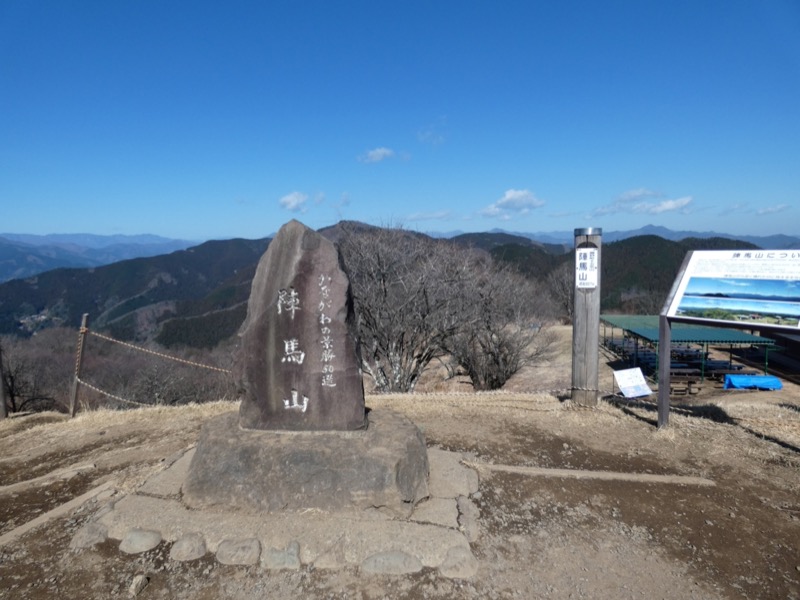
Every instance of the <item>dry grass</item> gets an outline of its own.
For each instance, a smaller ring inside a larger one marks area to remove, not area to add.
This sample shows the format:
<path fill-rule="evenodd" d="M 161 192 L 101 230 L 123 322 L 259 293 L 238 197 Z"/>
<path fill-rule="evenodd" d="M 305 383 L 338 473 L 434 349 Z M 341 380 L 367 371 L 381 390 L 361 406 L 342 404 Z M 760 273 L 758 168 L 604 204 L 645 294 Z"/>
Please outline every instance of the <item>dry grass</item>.
<path fill-rule="evenodd" d="M 180 432 L 197 428 L 209 418 L 238 408 L 238 403 L 220 401 L 214 402 L 176 406 L 155 406 L 123 411 L 107 409 L 100 409 L 79 413 L 73 420 L 60 413 L 41 413 L 33 415 L 21 415 L 0 421 L 0 442 L 2 447 L 15 449 L 13 455 L 4 457 L 0 460 L 18 460 L 22 457 L 30 458 L 50 452 L 54 448 L 74 448 L 96 441 L 101 435 L 108 439 L 114 437 L 118 430 L 147 432 L 154 431 L 160 436 L 168 436 L 173 432 Z"/>

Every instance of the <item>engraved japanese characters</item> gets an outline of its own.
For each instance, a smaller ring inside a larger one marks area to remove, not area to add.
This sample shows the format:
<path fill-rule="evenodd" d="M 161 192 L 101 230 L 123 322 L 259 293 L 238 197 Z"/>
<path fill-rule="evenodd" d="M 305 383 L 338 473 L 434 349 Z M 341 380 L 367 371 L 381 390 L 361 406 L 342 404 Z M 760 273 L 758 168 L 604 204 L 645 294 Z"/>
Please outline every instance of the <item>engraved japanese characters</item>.
<path fill-rule="evenodd" d="M 365 426 L 364 397 L 349 280 L 341 266 L 338 251 L 330 241 L 297 221 L 291 221 L 281 228 L 259 263 L 253 282 L 247 317 L 240 334 L 242 342 L 236 372 L 243 393 L 240 411 L 240 426 L 249 429 L 324 430 L 355 430 Z"/>

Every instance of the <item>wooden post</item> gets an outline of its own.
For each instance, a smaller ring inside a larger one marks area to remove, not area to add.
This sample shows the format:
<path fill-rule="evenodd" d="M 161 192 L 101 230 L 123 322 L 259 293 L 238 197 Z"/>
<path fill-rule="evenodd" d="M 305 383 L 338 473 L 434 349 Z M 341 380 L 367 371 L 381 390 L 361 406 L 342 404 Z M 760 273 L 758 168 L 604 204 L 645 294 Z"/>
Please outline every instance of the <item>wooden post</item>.
<path fill-rule="evenodd" d="M 0 420 L 6 418 L 8 414 L 6 403 L 5 388 L 5 383 L 3 370 L 2 351 L 2 346 L 0 346 Z"/>
<path fill-rule="evenodd" d="M 571 399 L 577 404 L 583 406 L 595 406 L 598 400 L 599 330 L 600 300 L 600 254 L 602 229 L 598 228 L 575 229 L 575 281 L 572 360 L 572 382 Z"/>
<path fill-rule="evenodd" d="M 668 426 L 670 406 L 671 362 L 671 321 L 668 316 L 670 308 L 689 263 L 692 254 L 691 250 L 686 255 L 671 289 L 665 301 L 659 317 L 659 340 L 658 389 L 658 429 Z M 703 358 L 703 368 L 705 359 Z"/>
<path fill-rule="evenodd" d="M 659 318 L 659 360 L 658 383 L 658 428 L 666 427 L 669 421 L 670 399 L 671 375 L 671 325 L 667 316 L 663 311 Z"/>
<path fill-rule="evenodd" d="M 75 373 L 72 388 L 69 411 L 71 418 L 74 417 L 77 409 L 77 402 L 84 352 L 85 339 L 87 331 L 88 313 L 84 313 L 82 317 L 81 326 L 79 332 L 78 343 L 76 357 Z"/>

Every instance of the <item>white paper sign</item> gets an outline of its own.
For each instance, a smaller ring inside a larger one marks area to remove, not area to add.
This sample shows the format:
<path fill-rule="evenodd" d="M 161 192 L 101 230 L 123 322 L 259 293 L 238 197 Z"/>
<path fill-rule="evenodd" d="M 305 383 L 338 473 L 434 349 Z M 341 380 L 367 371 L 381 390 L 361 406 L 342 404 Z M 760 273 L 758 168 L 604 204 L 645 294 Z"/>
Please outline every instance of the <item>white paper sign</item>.
<path fill-rule="evenodd" d="M 592 289 L 597 287 L 598 283 L 598 248 L 576 248 L 576 287 L 582 289 Z"/>
<path fill-rule="evenodd" d="M 615 380 L 623 395 L 628 398 L 643 396 L 649 395 L 653 393 L 647 384 L 640 368 L 635 368 L 627 369 L 613 372 Z"/>

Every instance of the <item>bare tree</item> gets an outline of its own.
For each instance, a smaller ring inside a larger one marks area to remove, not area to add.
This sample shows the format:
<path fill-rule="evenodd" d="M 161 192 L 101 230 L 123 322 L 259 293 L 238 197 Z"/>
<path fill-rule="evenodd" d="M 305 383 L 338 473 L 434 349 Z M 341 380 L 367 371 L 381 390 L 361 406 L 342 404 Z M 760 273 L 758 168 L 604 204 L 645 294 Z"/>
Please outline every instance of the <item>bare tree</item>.
<path fill-rule="evenodd" d="M 2 369 L 4 393 L 9 411 L 13 413 L 28 410 L 49 410 L 56 406 L 55 390 L 51 385 L 47 373 L 48 361 L 37 353 L 37 349 L 30 340 L 8 337 L 2 341 L 3 350 L 1 359 L 3 363 Z"/>
<path fill-rule="evenodd" d="M 134 408 L 144 404 L 173 405 L 214 401 L 235 396 L 235 387 L 229 374 L 196 366 L 203 365 L 222 368 L 229 368 L 230 355 L 217 350 L 213 352 L 203 349 L 173 348 L 167 351 L 152 341 L 142 347 L 165 355 L 156 356 L 100 340 L 92 340 L 84 370 L 89 378 L 101 389 L 129 402 L 123 402 L 109 397 L 102 399 L 101 403 L 120 409 Z M 179 359 L 192 362 L 197 364 L 187 364 Z M 168 355 L 178 360 L 169 360 Z"/>
<path fill-rule="evenodd" d="M 548 343 L 542 323 L 550 298 L 540 287 L 508 267 L 501 267 L 485 252 L 466 249 L 446 241 L 438 241 L 398 229 L 346 229 L 339 242 L 344 264 L 350 275 L 361 343 L 363 368 L 379 391 L 413 391 L 421 375 L 433 359 L 451 355 L 451 360 L 468 373 L 475 389 L 494 389 L 503 385 L 517 370 L 545 353 Z"/>
<path fill-rule="evenodd" d="M 498 389 L 524 366 L 546 357 L 551 349 L 554 339 L 544 321 L 550 300 L 539 285 L 508 267 L 500 266 L 488 259 L 473 264 L 471 281 L 462 291 L 466 300 L 461 326 L 445 343 L 453 361 L 466 372 L 476 390 Z"/>
<path fill-rule="evenodd" d="M 351 281 L 360 338 L 363 368 L 372 379 L 377 390 L 407 392 L 413 390 L 423 372 L 433 359 L 444 354 L 445 340 L 454 334 L 461 323 L 463 300 L 456 292 L 468 277 L 469 265 L 464 252 L 445 242 L 438 242 L 401 229 L 362 229 L 346 228 L 339 241 L 339 247 Z"/>
<path fill-rule="evenodd" d="M 573 319 L 574 305 L 574 292 L 575 282 L 574 265 L 570 262 L 565 262 L 549 273 L 546 279 L 546 283 L 550 295 L 554 301 L 560 316 L 566 323 L 572 323 Z"/>

